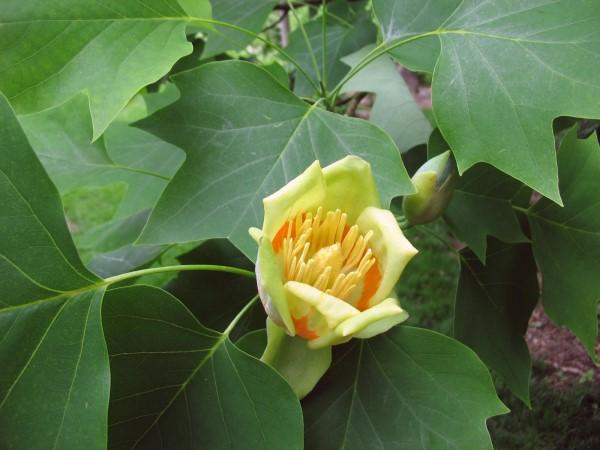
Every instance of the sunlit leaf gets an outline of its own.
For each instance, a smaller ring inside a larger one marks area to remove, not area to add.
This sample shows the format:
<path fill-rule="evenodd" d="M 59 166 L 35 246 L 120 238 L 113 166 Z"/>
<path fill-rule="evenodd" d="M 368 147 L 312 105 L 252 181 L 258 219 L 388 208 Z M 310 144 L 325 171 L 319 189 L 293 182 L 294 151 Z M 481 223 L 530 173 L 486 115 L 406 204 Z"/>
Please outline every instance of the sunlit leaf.
<path fill-rule="evenodd" d="M 277 0 L 253 0 L 249 2 L 246 0 L 218 0 L 213 2 L 213 17 L 217 20 L 230 23 L 258 34 L 262 29 L 269 15 L 277 3 Z M 251 43 L 254 39 L 251 35 L 229 28 L 216 25 L 213 31 L 209 31 L 207 41 L 202 56 L 204 59 L 224 52 L 230 50 L 241 50 L 247 45 Z"/>
<path fill-rule="evenodd" d="M 596 74 L 600 72 L 600 10 L 594 2 L 584 0 L 484 2 L 476 0 L 450 0 L 439 2 L 423 2 L 419 0 L 374 0 L 373 4 L 385 42 L 392 46 L 406 40 L 416 42 L 423 38 L 438 38 L 442 46 L 433 75 L 432 94 L 434 111 L 437 123 L 456 156 L 460 171 L 464 171 L 478 162 L 486 162 L 515 177 L 559 204 L 558 175 L 552 132 L 552 120 L 561 115 L 600 118 L 600 82 Z"/>
<path fill-rule="evenodd" d="M 138 90 L 162 77 L 178 59 L 192 51 L 192 46 L 186 41 L 185 32 L 187 24 L 197 19 L 210 19 L 210 5 L 208 0 L 147 0 L 143 2 L 134 0 L 64 0 L 48 2 L 36 2 L 16 0 L 4 0 L 0 20 L 0 87 L 19 114 L 31 113 L 59 105 L 79 92 L 86 92 L 89 98 L 94 138 L 98 138 Z"/>
<path fill-rule="evenodd" d="M 370 112 L 369 120 L 384 129 L 394 140 L 400 151 L 405 151 L 415 146 L 426 142 L 432 130 L 431 125 L 415 102 L 398 69 L 389 57 L 383 56 L 370 64 L 344 85 L 344 91 L 364 91 L 376 93 L 375 103 Z M 343 58 L 342 61 L 351 66 L 355 66 L 373 47 L 369 46 Z"/>

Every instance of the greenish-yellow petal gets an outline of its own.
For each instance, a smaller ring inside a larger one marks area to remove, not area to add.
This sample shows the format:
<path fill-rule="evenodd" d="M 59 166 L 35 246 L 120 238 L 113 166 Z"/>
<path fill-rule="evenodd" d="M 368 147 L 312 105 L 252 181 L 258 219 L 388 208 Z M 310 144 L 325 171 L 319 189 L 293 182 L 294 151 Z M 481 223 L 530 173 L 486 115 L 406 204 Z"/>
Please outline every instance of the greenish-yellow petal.
<path fill-rule="evenodd" d="M 373 233 L 370 245 L 377 259 L 382 276 L 379 287 L 369 301 L 369 305 L 373 306 L 389 296 L 405 267 L 417 251 L 405 237 L 394 216 L 390 211 L 378 208 L 370 207 L 362 212 L 357 221 L 357 225 L 363 234 L 372 229 Z"/>
<path fill-rule="evenodd" d="M 323 335 L 315 339 L 308 341 L 308 347 L 315 350 L 325 348 L 344 343 L 350 340 L 353 336 L 347 336 L 347 337 L 340 335 L 335 329 L 329 331 Z"/>
<path fill-rule="evenodd" d="M 264 307 L 269 317 L 276 323 L 286 328 L 292 337 L 295 333 L 295 329 L 290 312 L 286 292 L 282 278 L 282 272 L 277 257 L 274 252 L 271 241 L 267 238 L 263 236 L 260 242 L 256 270 L 258 288 L 260 297 Z"/>
<path fill-rule="evenodd" d="M 262 231 L 265 236 L 272 240 L 283 224 L 288 220 L 294 217 L 299 213 L 307 211 L 314 211 L 323 204 L 326 194 L 326 186 L 321 167 L 318 161 L 315 161 L 300 175 L 289 182 L 283 187 L 263 200 L 264 210 L 264 219 Z"/>
<path fill-rule="evenodd" d="M 255 227 L 252 227 L 248 229 L 250 236 L 258 243 L 259 243 L 263 235 L 263 234 L 262 230 Z"/>
<path fill-rule="evenodd" d="M 371 206 L 380 207 L 380 198 L 372 174 L 370 164 L 361 158 L 354 156 L 348 156 L 324 168 L 323 173 L 326 185 L 326 198 L 323 206 L 325 211 L 327 211 L 339 209 L 348 214 L 348 221 L 353 224 L 364 209 Z"/>
<path fill-rule="evenodd" d="M 366 339 L 385 332 L 394 326 L 406 320 L 409 316 L 407 312 L 402 309 L 395 298 L 387 298 L 373 307 L 358 314 L 341 323 L 335 330 L 339 335 L 349 337 L 354 337 Z"/>
<path fill-rule="evenodd" d="M 284 286 L 290 301 L 295 301 L 302 302 L 315 308 L 316 310 L 325 320 L 329 329 L 335 328 L 338 324 L 352 316 L 359 314 L 359 311 L 351 305 L 336 297 L 330 295 L 314 287 L 304 283 L 293 281 L 287 281 Z"/>

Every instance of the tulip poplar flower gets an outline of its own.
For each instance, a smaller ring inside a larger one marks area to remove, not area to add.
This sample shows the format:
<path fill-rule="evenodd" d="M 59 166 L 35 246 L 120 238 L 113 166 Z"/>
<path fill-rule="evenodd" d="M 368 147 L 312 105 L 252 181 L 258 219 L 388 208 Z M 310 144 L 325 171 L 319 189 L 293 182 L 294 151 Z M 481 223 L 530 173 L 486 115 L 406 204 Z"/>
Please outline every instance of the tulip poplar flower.
<path fill-rule="evenodd" d="M 249 232 L 259 245 L 256 272 L 260 297 L 268 315 L 267 324 L 268 344 L 262 359 L 273 366 L 286 378 L 300 398 L 307 394 L 329 367 L 331 360 L 331 346 L 346 342 L 354 337 L 365 339 L 384 332 L 408 318 L 395 297 L 393 289 L 406 265 L 417 251 L 405 237 L 391 212 L 382 208 L 369 163 L 357 157 L 349 156 L 322 169 L 317 160 L 303 173 L 276 192 L 264 199 L 264 220 L 262 229 L 252 228 Z"/>

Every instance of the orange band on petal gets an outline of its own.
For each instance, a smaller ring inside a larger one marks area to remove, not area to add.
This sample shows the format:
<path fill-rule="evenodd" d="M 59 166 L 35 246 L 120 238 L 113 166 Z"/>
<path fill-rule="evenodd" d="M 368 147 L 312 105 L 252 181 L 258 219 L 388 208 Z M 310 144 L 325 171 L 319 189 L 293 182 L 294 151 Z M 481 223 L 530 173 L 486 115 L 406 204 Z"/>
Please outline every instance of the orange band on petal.
<path fill-rule="evenodd" d="M 315 339 L 319 337 L 319 335 L 308 327 L 308 314 L 297 319 L 292 317 L 294 323 L 296 334 L 306 339 L 311 340 Z"/>
<path fill-rule="evenodd" d="M 368 309 L 370 300 L 373 296 L 379 287 L 381 280 L 382 276 L 377 263 L 376 261 L 365 275 L 364 284 L 363 290 L 360 298 L 357 303 L 357 309 L 361 311 Z"/>
<path fill-rule="evenodd" d="M 281 250 L 283 244 L 283 240 L 288 236 L 288 229 L 291 225 L 290 237 L 295 238 L 296 236 L 296 227 L 294 221 L 286 221 L 279 230 L 273 239 L 272 244 L 274 252 L 277 253 Z"/>

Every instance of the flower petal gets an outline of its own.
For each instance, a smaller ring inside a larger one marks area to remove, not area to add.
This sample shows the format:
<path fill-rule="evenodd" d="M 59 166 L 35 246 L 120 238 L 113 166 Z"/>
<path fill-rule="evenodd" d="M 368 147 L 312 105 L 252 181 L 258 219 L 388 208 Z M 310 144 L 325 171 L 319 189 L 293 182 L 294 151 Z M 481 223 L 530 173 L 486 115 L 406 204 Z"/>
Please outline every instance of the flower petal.
<path fill-rule="evenodd" d="M 256 267 L 257 283 L 260 297 L 264 307 L 269 317 L 276 323 L 286 328 L 290 335 L 295 335 L 295 327 L 290 312 L 282 278 L 281 270 L 270 240 L 263 236 L 260 242 Z"/>
<path fill-rule="evenodd" d="M 330 295 L 314 287 L 304 283 L 293 281 L 287 281 L 284 286 L 290 300 L 300 302 L 315 308 L 318 313 L 322 315 L 326 322 L 329 329 L 333 329 L 343 321 L 360 313 L 357 309 L 340 299 Z"/>
<path fill-rule="evenodd" d="M 367 303 L 372 307 L 390 295 L 402 272 L 407 264 L 417 251 L 403 234 L 394 216 L 390 211 L 373 207 L 369 207 L 363 211 L 356 222 L 361 232 L 365 233 L 372 229 L 373 235 L 370 245 L 379 263 L 382 276 L 379 287 Z"/>
<path fill-rule="evenodd" d="M 366 339 L 385 332 L 394 326 L 406 320 L 409 316 L 407 312 L 402 309 L 395 298 L 388 298 L 369 309 L 341 323 L 335 330 L 337 334 L 346 337 L 354 337 Z"/>
<path fill-rule="evenodd" d="M 354 156 L 348 156 L 324 168 L 323 173 L 325 179 L 327 192 L 325 202 L 323 206 L 325 211 L 332 211 L 339 209 L 348 214 L 348 221 L 353 224 L 365 208 L 372 206 L 380 207 L 380 198 L 372 174 L 370 164 L 361 158 Z"/>
<path fill-rule="evenodd" d="M 279 190 L 267 197 L 263 200 L 264 210 L 263 234 L 272 240 L 284 223 L 301 212 L 308 211 L 314 211 L 323 204 L 326 193 L 326 186 L 321 167 L 319 161 L 315 161 L 300 175 L 292 180 Z"/>
<path fill-rule="evenodd" d="M 334 330 L 332 330 L 321 336 L 318 338 L 308 341 L 308 347 L 311 349 L 316 350 L 329 347 L 347 342 L 353 337 L 349 336 L 346 337 L 342 336 Z"/>
<path fill-rule="evenodd" d="M 265 362 L 275 369 L 283 376 L 293 389 L 300 400 L 311 391 L 330 366 L 332 357 L 330 345 L 316 350 L 308 348 L 306 339 L 286 335 L 285 330 L 267 318 L 267 346 L 261 358 Z"/>

